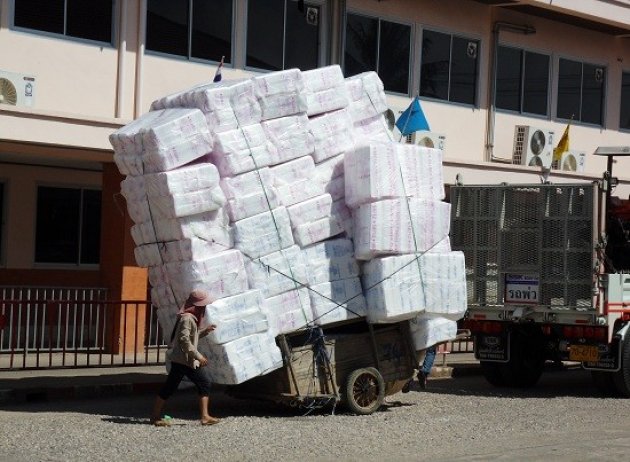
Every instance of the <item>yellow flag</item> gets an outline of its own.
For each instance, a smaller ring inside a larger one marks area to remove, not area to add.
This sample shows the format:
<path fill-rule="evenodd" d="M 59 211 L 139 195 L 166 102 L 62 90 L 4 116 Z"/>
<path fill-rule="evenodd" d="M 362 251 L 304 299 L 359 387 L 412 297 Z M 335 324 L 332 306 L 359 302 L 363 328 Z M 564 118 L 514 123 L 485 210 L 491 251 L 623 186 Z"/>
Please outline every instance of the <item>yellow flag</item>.
<path fill-rule="evenodd" d="M 563 153 L 569 150 L 569 132 L 570 122 L 565 129 L 565 130 L 553 153 L 553 161 L 560 161 Z"/>

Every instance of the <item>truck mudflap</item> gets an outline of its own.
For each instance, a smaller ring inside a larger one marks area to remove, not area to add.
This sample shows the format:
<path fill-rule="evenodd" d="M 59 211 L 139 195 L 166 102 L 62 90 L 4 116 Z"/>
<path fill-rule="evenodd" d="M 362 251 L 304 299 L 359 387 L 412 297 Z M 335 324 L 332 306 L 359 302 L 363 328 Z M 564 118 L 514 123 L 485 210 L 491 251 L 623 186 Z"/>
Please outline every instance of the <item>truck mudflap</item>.
<path fill-rule="evenodd" d="M 487 361 L 507 363 L 510 359 L 509 349 L 510 341 L 510 332 L 501 332 L 503 333 L 489 334 L 476 334 L 474 343 L 475 347 L 475 358 L 482 361 Z"/>
<path fill-rule="evenodd" d="M 621 350 L 622 341 L 616 336 L 610 344 L 611 345 L 600 346 L 599 351 L 599 357 L 597 361 L 588 361 L 582 362 L 582 367 L 587 370 L 614 372 L 618 371 L 621 366 Z"/>

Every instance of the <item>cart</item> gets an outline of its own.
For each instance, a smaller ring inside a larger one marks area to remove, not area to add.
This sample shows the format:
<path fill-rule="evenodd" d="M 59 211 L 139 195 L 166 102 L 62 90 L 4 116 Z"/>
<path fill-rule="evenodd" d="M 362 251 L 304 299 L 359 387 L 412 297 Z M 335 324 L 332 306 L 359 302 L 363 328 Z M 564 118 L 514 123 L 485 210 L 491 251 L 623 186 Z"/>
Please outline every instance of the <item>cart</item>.
<path fill-rule="evenodd" d="M 290 406 L 311 409 L 340 403 L 353 413 L 365 415 L 375 412 L 383 403 L 385 397 L 399 392 L 407 381 L 411 379 L 417 366 L 420 353 L 414 350 L 408 321 L 385 324 L 371 324 L 362 319 L 339 324 L 314 328 L 277 336 L 276 340 L 282 352 L 284 366 L 270 373 L 231 387 L 226 391 L 234 397 L 270 400 Z"/>

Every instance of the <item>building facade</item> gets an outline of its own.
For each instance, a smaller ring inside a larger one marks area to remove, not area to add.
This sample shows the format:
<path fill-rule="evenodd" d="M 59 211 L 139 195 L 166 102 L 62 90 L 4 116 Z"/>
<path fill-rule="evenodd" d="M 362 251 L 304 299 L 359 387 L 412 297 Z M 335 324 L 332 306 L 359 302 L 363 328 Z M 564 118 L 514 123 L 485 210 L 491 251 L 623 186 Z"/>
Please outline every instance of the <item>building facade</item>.
<path fill-rule="evenodd" d="M 114 164 L 108 134 L 148 111 L 152 100 L 213 79 L 219 60 L 224 57 L 223 79 L 241 78 L 263 72 L 299 67 L 304 70 L 339 63 L 347 76 L 375 69 L 384 83 L 393 119 L 418 95 L 432 132 L 443 137 L 446 182 L 454 183 L 457 177 L 467 183 L 540 182 L 541 167 L 528 165 L 534 155 L 527 147 L 540 134 L 548 146 L 555 146 L 570 122 L 570 147 L 577 162 L 551 171 L 551 182 L 599 180 L 607 161 L 591 154 L 599 146 L 630 145 L 630 1 L 570 0 L 113 0 L 0 0 L 0 126 L 0 286 L 97 287 L 107 289 L 110 300 L 141 300 L 147 297 L 147 271 L 135 266 L 126 205 L 119 191 L 122 178 Z M 615 194 L 626 197 L 630 191 L 629 161 L 619 159 L 614 170 L 619 182 Z M 515 156 L 515 144 L 522 148 L 521 159 Z M 524 143 L 514 143 L 517 136 L 524 136 Z M 419 134 L 408 141 L 419 142 Z"/>

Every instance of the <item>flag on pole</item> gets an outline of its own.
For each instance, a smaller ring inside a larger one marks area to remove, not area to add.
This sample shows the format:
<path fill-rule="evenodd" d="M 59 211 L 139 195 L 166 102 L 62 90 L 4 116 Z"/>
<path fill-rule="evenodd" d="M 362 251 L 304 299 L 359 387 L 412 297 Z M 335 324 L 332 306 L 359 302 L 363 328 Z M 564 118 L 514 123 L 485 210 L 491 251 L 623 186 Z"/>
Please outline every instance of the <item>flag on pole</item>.
<path fill-rule="evenodd" d="M 422 130 L 430 131 L 429 124 L 421 107 L 419 98 L 416 96 L 407 109 L 399 117 L 395 124 L 403 136 L 406 136 L 414 132 Z"/>
<path fill-rule="evenodd" d="M 218 66 L 214 77 L 213 82 L 220 82 L 222 78 L 221 71 L 222 67 L 224 63 L 224 56 L 222 56 L 221 60 Z"/>
<path fill-rule="evenodd" d="M 565 129 L 565 130 L 556 147 L 553 152 L 553 161 L 560 161 L 563 153 L 569 150 L 569 133 L 570 121 Z"/>

